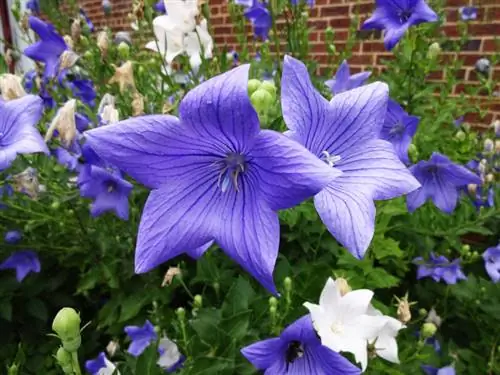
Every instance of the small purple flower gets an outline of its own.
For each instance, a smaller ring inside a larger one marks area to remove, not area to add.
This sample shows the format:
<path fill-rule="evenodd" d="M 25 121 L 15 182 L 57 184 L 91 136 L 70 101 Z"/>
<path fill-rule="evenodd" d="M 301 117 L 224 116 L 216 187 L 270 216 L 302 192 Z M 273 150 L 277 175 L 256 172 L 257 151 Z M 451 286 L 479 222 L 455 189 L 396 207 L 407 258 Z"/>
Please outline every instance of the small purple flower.
<path fill-rule="evenodd" d="M 180 352 L 177 345 L 171 340 L 166 337 L 159 339 L 158 350 L 160 356 L 157 363 L 161 368 L 168 372 L 174 372 L 178 369 L 182 367 L 185 360 L 185 358 Z"/>
<path fill-rule="evenodd" d="M 39 0 L 29 0 L 26 4 L 26 8 L 31 11 L 32 14 L 39 15 L 40 13 L 40 5 Z"/>
<path fill-rule="evenodd" d="M 245 64 L 210 79 L 193 89 L 185 96 L 179 106 L 180 118 L 167 115 L 154 115 L 137 117 L 91 130 L 86 132 L 87 143 L 103 159 L 127 173 L 152 190 L 146 203 L 139 228 L 135 262 L 136 272 L 143 273 L 187 251 L 199 255 L 198 248 L 208 248 L 207 244 L 214 240 L 224 252 L 262 283 L 269 291 L 276 292 L 272 275 L 279 248 L 279 221 L 276 211 L 292 207 L 318 192 L 340 173 L 319 160 L 302 146 L 279 133 L 260 129 L 258 117 L 248 97 L 248 79 L 249 65 Z"/>
<path fill-rule="evenodd" d="M 88 128 L 92 122 L 91 122 L 90 118 L 87 115 L 77 112 L 75 114 L 75 119 L 76 127 L 79 132 L 83 132 L 88 129 Z"/>
<path fill-rule="evenodd" d="M 80 168 L 78 180 L 78 184 L 81 196 L 94 199 L 91 208 L 91 216 L 96 217 L 108 211 L 114 211 L 119 218 L 123 220 L 128 220 L 129 214 L 129 206 L 128 197 L 133 188 L 131 183 L 123 179 L 122 174 L 115 168 L 109 167 L 105 168 L 94 165 L 87 164 Z"/>
<path fill-rule="evenodd" d="M 166 14 L 167 13 L 164 0 L 159 0 L 154 6 L 155 11 L 162 14 Z"/>
<path fill-rule="evenodd" d="M 254 4 L 257 0 L 235 0 L 235 4 L 238 5 L 243 6 L 248 8 L 253 6 Z"/>
<path fill-rule="evenodd" d="M 0 270 L 11 269 L 15 269 L 16 273 L 16 278 L 18 282 L 22 282 L 25 277 L 31 272 L 39 273 L 41 269 L 40 262 L 36 253 L 32 251 L 26 250 L 24 251 L 18 251 L 11 254 L 5 261 L 0 264 Z"/>
<path fill-rule="evenodd" d="M 448 366 L 441 368 L 440 369 L 429 365 L 422 365 L 421 367 L 424 372 L 428 375 L 454 375 L 456 374 L 455 370 L 452 366 Z"/>
<path fill-rule="evenodd" d="M 94 85 L 92 80 L 86 79 L 75 78 L 68 82 L 67 83 L 67 87 L 69 87 L 73 93 L 74 97 L 80 99 L 84 103 L 91 107 L 95 107 L 95 99 L 97 95 L 95 89 Z"/>
<path fill-rule="evenodd" d="M 59 147 L 52 151 L 53 154 L 56 158 L 57 162 L 71 171 L 78 171 L 80 167 L 79 159 L 79 155 L 72 153 L 63 147 Z"/>
<path fill-rule="evenodd" d="M 429 261 L 427 262 L 421 257 L 415 258 L 412 262 L 418 266 L 417 273 L 417 279 L 421 279 L 427 277 L 431 277 L 436 283 L 442 280 L 449 285 L 458 283 L 456 281 L 468 279 L 462 272 L 460 264 L 460 259 L 455 259 L 452 263 L 444 256 L 436 256 L 431 252 Z"/>
<path fill-rule="evenodd" d="M 290 0 L 291 4 L 294 6 L 295 6 L 299 5 L 300 1 L 301 0 Z M 306 1 L 309 6 L 310 7 L 314 6 L 314 0 L 306 0 Z"/>
<path fill-rule="evenodd" d="M 4 237 L 4 241 L 9 244 L 15 244 L 19 242 L 22 238 L 22 233 L 19 231 L 16 230 L 7 231 Z"/>
<path fill-rule="evenodd" d="M 1 186 L 0 187 L 0 209 L 4 209 L 8 206 L 3 203 L 5 198 L 8 198 L 12 196 L 14 192 L 14 191 L 13 187 L 6 182 L 3 182 L 5 183 Z"/>
<path fill-rule="evenodd" d="M 454 125 L 457 129 L 458 128 L 463 124 L 464 120 L 464 116 L 463 115 L 454 120 Z"/>
<path fill-rule="evenodd" d="M 6 102 L 0 102 L 0 171 L 7 169 L 15 159 L 18 154 L 27 154 L 41 152 L 48 154 L 48 150 L 46 145 L 36 126 L 42 115 L 43 109 L 43 101 L 37 96 L 31 95 L 27 95 L 23 97 Z"/>
<path fill-rule="evenodd" d="M 422 187 L 407 195 L 407 206 L 409 211 L 412 212 L 425 203 L 429 198 L 442 211 L 449 214 L 455 210 L 459 197 L 459 189 L 469 184 L 481 184 L 481 179 L 476 175 L 463 166 L 454 163 L 444 155 L 434 152 L 428 161 L 421 161 L 409 168 L 417 180 L 421 183 Z"/>
<path fill-rule="evenodd" d="M 399 158 L 403 163 L 408 164 L 410 163 L 408 155 L 408 149 L 411 143 L 413 137 L 417 130 L 419 119 L 418 117 L 409 115 L 403 109 L 396 101 L 389 99 L 385 121 L 381 133 L 381 138 L 390 142 L 393 146 Z"/>
<path fill-rule="evenodd" d="M 150 321 L 148 319 L 142 327 L 138 326 L 128 326 L 124 329 L 127 334 L 131 340 L 131 343 L 127 351 L 132 355 L 136 357 L 140 356 L 145 349 L 151 344 L 151 342 L 157 339 L 157 335 L 155 331 L 154 327 Z"/>
<path fill-rule="evenodd" d="M 486 270 L 491 279 L 494 283 L 498 283 L 500 280 L 500 244 L 495 247 L 490 247 L 484 252 L 482 256 L 484 260 Z"/>
<path fill-rule="evenodd" d="M 331 374 L 356 375 L 361 374 L 361 370 L 338 353 L 322 345 L 313 327 L 310 315 L 306 315 L 285 328 L 279 337 L 265 340 L 257 342 L 246 347 L 241 350 L 243 355 L 253 366 L 267 374 L 273 374 L 286 375 L 298 374 L 302 375 L 309 374 Z"/>
<path fill-rule="evenodd" d="M 284 120 L 289 130 L 286 135 L 302 144 L 328 166 L 333 169 L 339 169 L 344 173 L 334 180 L 313 198 L 315 207 L 323 222 L 334 237 L 356 257 L 362 258 L 368 248 L 374 233 L 375 221 L 375 209 L 374 200 L 392 199 L 417 189 L 420 185 L 398 158 L 391 144 L 379 138 L 387 108 L 388 88 L 386 84 L 377 82 L 335 95 L 331 101 L 327 100 L 314 88 L 304 63 L 285 55 L 282 81 L 281 100 Z"/>
<path fill-rule="evenodd" d="M 268 9 L 266 3 L 262 3 L 258 1 L 254 1 L 253 5 L 244 11 L 244 16 L 251 21 L 253 26 L 254 32 L 255 37 L 263 40 L 267 40 L 268 38 L 269 31 L 272 25 L 272 19 L 271 14 Z"/>
<path fill-rule="evenodd" d="M 35 82 L 37 77 L 37 73 L 35 69 L 29 71 L 24 74 L 24 87 L 27 92 L 32 92 L 32 91 L 35 87 Z"/>
<path fill-rule="evenodd" d="M 346 60 L 344 60 L 338 69 L 334 78 L 325 82 L 325 83 L 330 89 L 333 94 L 336 94 L 362 86 L 370 76 L 372 72 L 363 72 L 350 75 L 350 68 Z"/>
<path fill-rule="evenodd" d="M 85 363 L 85 367 L 87 371 L 92 375 L 110 375 L 115 374 L 119 375 L 119 372 L 115 371 L 116 367 L 112 362 L 108 360 L 104 352 L 100 352 L 98 357 L 92 360 L 87 360 Z"/>
<path fill-rule="evenodd" d="M 44 22 L 38 18 L 30 15 L 29 20 L 30 28 L 39 36 L 40 40 L 24 50 L 24 54 L 28 57 L 36 61 L 45 63 L 44 78 L 52 78 L 56 76 L 58 72 L 60 57 L 68 48 L 64 40 L 56 31 L 53 25 Z"/>
<path fill-rule="evenodd" d="M 83 8 L 80 8 L 79 11 L 80 15 L 84 20 L 86 23 L 88 27 L 90 32 L 94 32 L 95 28 L 92 22 L 88 16 Z"/>
<path fill-rule="evenodd" d="M 478 11 L 478 7 L 467 6 L 465 7 L 460 7 L 459 10 L 460 15 L 462 20 L 464 21 L 475 20 L 477 19 Z"/>
<path fill-rule="evenodd" d="M 376 9 L 373 15 L 361 25 L 363 30 L 370 29 L 384 30 L 384 43 L 387 50 L 392 50 L 404 35 L 408 28 L 425 22 L 434 22 L 438 20 L 438 16 L 427 4 L 424 0 L 376 0 Z"/>

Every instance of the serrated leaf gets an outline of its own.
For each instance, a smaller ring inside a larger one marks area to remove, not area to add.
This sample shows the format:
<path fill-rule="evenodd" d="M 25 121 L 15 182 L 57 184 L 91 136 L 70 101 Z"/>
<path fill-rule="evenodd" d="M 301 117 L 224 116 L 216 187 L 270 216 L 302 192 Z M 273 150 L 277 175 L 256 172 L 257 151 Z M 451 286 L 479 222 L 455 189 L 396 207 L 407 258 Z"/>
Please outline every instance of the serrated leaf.
<path fill-rule="evenodd" d="M 197 314 L 197 318 L 191 321 L 191 326 L 196 332 L 199 338 L 203 341 L 207 343 L 218 343 L 221 335 L 225 335 L 225 333 L 220 329 L 219 325 L 222 318 L 221 310 L 209 309 L 200 309 Z"/>
<path fill-rule="evenodd" d="M 241 311 L 244 311 L 248 309 L 249 302 L 253 297 L 255 293 L 249 282 L 241 276 L 233 283 L 224 301 L 222 308 L 223 314 L 227 316 L 230 316 Z"/>
<path fill-rule="evenodd" d="M 118 323 L 127 321 L 127 320 L 131 319 L 137 315 L 145 304 L 149 301 L 149 295 L 133 294 L 126 297 L 121 303 L 120 313 L 120 317 Z"/>

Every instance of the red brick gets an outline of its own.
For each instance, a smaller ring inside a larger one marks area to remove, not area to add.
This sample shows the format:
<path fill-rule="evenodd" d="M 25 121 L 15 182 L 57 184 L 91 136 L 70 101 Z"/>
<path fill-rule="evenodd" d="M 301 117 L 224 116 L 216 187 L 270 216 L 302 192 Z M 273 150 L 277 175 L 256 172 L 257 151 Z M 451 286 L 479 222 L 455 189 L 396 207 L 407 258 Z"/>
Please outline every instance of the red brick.
<path fill-rule="evenodd" d="M 335 30 L 340 29 L 348 29 L 351 23 L 351 19 L 349 18 L 345 18 L 343 19 L 330 19 L 328 23 L 330 27 L 331 27 Z"/>
<path fill-rule="evenodd" d="M 342 5 L 338 6 L 332 6 L 322 7 L 320 13 L 321 17 L 333 17 L 337 18 L 342 17 L 348 18 L 349 16 L 349 6 L 347 5 Z"/>
<path fill-rule="evenodd" d="M 500 41 L 498 41 L 491 39 L 483 39 L 482 46 L 482 51 L 485 52 L 496 52 L 500 50 Z"/>
<path fill-rule="evenodd" d="M 362 49 L 363 53 L 380 52 L 386 52 L 383 42 L 370 41 L 366 41 L 362 43 Z"/>
<path fill-rule="evenodd" d="M 499 33 L 500 28 L 500 24 L 486 23 L 480 23 L 482 24 L 477 23 L 479 24 L 474 24 L 470 25 L 468 31 L 470 35 L 479 36 L 485 36 L 498 35 Z"/>

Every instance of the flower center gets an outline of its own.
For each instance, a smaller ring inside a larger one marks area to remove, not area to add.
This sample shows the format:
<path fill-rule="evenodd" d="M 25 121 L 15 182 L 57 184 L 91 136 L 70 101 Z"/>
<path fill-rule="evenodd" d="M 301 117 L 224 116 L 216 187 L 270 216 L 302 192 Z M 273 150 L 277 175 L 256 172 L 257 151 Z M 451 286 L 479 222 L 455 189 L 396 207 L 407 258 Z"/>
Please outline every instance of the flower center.
<path fill-rule="evenodd" d="M 233 153 L 229 153 L 226 157 L 217 163 L 221 166 L 221 170 L 218 179 L 218 187 L 221 187 L 222 192 L 226 192 L 230 186 L 232 184 L 237 192 L 239 191 L 238 178 L 241 173 L 245 172 L 246 168 L 246 162 L 244 154 Z"/>
<path fill-rule="evenodd" d="M 412 13 L 410 10 L 400 10 L 398 13 L 398 14 L 401 24 L 407 23 L 410 17 L 411 17 Z"/>
<path fill-rule="evenodd" d="M 401 122 L 397 122 L 392 128 L 389 133 L 392 135 L 401 135 L 403 134 L 405 129 L 402 123 Z"/>
<path fill-rule="evenodd" d="M 106 183 L 107 187 L 107 191 L 108 193 L 112 193 L 113 191 L 117 190 L 117 186 L 115 182 L 111 181 L 110 181 Z"/>
<path fill-rule="evenodd" d="M 341 160 L 341 156 L 339 155 L 330 155 L 330 153 L 329 152 L 325 150 L 326 151 L 322 151 L 320 159 L 326 162 L 330 167 L 334 167 L 336 163 L 340 161 Z"/>
<path fill-rule="evenodd" d="M 291 363 L 297 359 L 302 357 L 304 354 L 304 349 L 302 345 L 299 341 L 291 341 L 286 351 L 286 361 L 287 363 Z"/>
<path fill-rule="evenodd" d="M 344 330 L 344 327 L 342 323 L 340 322 L 334 322 L 331 326 L 331 330 L 334 334 L 339 335 L 343 334 Z"/>

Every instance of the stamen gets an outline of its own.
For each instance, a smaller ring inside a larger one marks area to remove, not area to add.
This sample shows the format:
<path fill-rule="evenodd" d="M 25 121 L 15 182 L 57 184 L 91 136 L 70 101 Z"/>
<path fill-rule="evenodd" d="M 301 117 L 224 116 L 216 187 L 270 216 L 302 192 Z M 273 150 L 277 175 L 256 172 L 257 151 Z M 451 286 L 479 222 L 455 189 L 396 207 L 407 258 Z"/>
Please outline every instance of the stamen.
<path fill-rule="evenodd" d="M 326 162 L 330 167 L 334 167 L 335 164 L 341 160 L 341 156 L 339 155 L 330 155 L 330 153 L 326 150 L 321 153 L 324 156 L 320 159 Z"/>
<path fill-rule="evenodd" d="M 226 156 L 225 158 L 214 163 L 221 168 L 218 178 L 217 186 L 220 187 L 222 192 L 226 192 L 232 182 L 232 184 L 237 192 L 239 192 L 238 179 L 240 174 L 244 173 L 246 168 L 244 155 L 231 153 Z"/>

